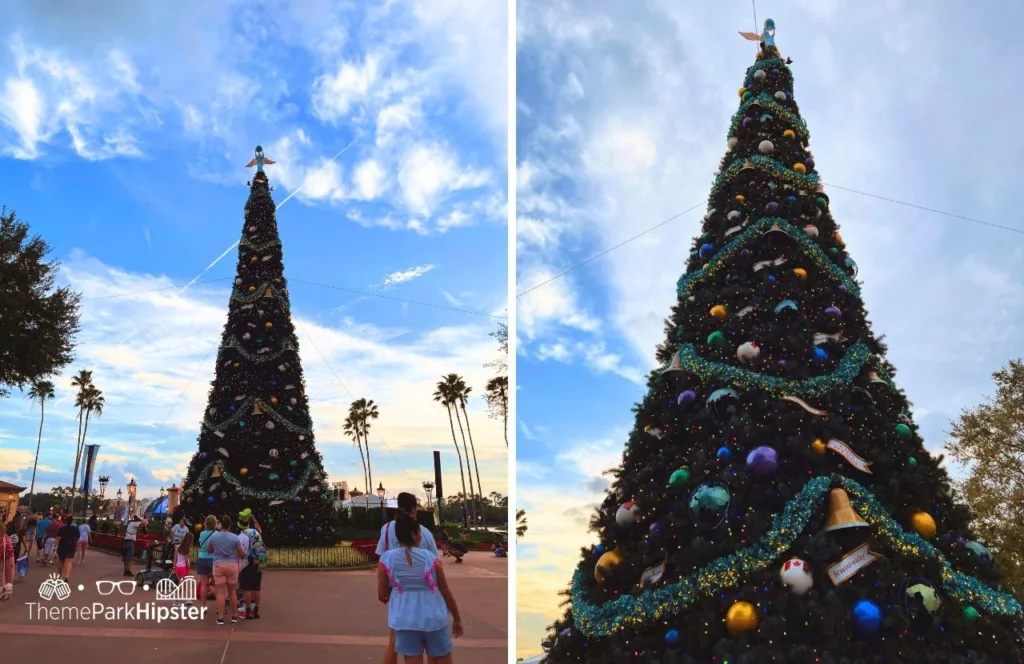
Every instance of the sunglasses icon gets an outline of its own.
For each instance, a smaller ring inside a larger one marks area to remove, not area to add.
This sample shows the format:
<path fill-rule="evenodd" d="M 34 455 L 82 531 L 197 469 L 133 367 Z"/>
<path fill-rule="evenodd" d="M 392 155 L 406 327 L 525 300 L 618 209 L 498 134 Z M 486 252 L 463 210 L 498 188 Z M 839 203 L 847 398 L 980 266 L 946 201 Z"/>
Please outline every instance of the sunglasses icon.
<path fill-rule="evenodd" d="M 111 581 L 107 580 L 98 580 L 95 582 L 98 593 L 102 596 L 106 596 L 111 595 L 116 588 L 120 594 L 127 596 L 133 595 L 136 589 L 136 584 L 134 580 Z"/>

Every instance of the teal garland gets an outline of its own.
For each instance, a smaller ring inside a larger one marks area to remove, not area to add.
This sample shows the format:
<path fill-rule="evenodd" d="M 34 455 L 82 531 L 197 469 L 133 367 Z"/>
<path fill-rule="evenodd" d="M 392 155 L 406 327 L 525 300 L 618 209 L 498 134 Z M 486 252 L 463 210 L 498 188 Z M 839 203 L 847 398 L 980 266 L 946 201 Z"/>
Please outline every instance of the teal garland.
<path fill-rule="evenodd" d="M 850 347 L 833 373 L 800 380 L 792 380 L 760 374 L 745 368 L 712 361 L 700 357 L 692 344 L 681 344 L 678 349 L 680 363 L 683 369 L 707 382 L 723 382 L 731 387 L 756 388 L 775 394 L 784 393 L 806 398 L 820 397 L 835 389 L 846 388 L 855 379 L 870 356 L 870 351 L 866 345 L 858 343 Z"/>
<path fill-rule="evenodd" d="M 289 340 L 284 340 L 277 351 L 262 354 L 254 353 L 243 348 L 241 341 L 236 337 L 232 336 L 224 345 L 222 349 L 232 348 L 241 355 L 244 359 L 255 364 L 261 364 L 279 359 L 286 352 L 296 350 Z"/>
<path fill-rule="evenodd" d="M 214 467 L 220 468 L 222 479 L 232 486 L 239 495 L 248 498 L 256 498 L 272 500 L 292 500 L 300 491 L 304 490 L 311 474 L 316 470 L 312 461 L 308 461 L 306 467 L 292 488 L 279 491 L 266 491 L 249 489 L 237 478 L 224 469 L 222 462 L 218 460 L 209 463 L 191 483 L 183 490 L 183 495 L 187 496 L 197 492 L 208 478 Z"/>
<path fill-rule="evenodd" d="M 754 155 L 748 158 L 739 158 L 734 161 L 717 175 L 713 183 L 709 200 L 713 199 L 745 166 L 751 166 L 764 172 L 766 176 L 782 181 L 803 190 L 815 191 L 819 185 L 820 180 L 816 173 L 801 174 L 791 169 L 780 162 L 764 155 Z"/>
<path fill-rule="evenodd" d="M 778 225 L 798 246 L 804 255 L 811 260 L 834 280 L 844 285 L 850 294 L 859 296 L 860 292 L 858 284 L 853 280 L 839 267 L 832 260 L 808 235 L 786 220 L 776 217 L 766 217 L 760 219 L 737 235 L 712 257 L 710 261 L 699 270 L 682 276 L 677 283 L 677 291 L 680 298 L 685 299 L 692 295 L 699 284 L 727 265 L 745 245 L 768 230 L 774 225 Z"/>
<path fill-rule="evenodd" d="M 786 79 L 787 86 L 792 88 L 794 79 L 791 71 L 783 59 L 775 57 L 757 60 L 747 71 L 744 81 L 744 87 L 749 87 L 753 80 L 754 73 L 759 70 L 776 68 L 782 71 Z"/>
<path fill-rule="evenodd" d="M 222 431 L 237 423 L 244 417 L 250 417 L 254 405 L 258 403 L 263 413 L 267 415 L 290 432 L 299 434 L 312 435 L 311 429 L 298 426 L 289 421 L 272 406 L 261 399 L 254 397 L 248 397 L 238 404 L 235 413 L 228 419 L 218 424 L 210 421 L 208 417 L 204 417 L 202 424 L 203 429 L 211 432 Z M 310 419 L 307 414 L 306 419 Z"/>
<path fill-rule="evenodd" d="M 628 629 L 637 631 L 666 618 L 678 615 L 702 595 L 709 596 L 737 586 L 749 575 L 777 562 L 790 548 L 815 513 L 819 512 L 834 482 L 842 486 L 850 493 L 853 506 L 865 520 L 877 526 L 879 535 L 897 552 L 937 560 L 942 567 L 941 587 L 946 594 L 963 604 L 977 605 L 992 615 L 1018 616 L 1022 613 L 1020 604 L 1010 595 L 992 590 L 977 579 L 954 571 L 941 552 L 916 534 L 904 532 L 869 491 L 855 481 L 838 474 L 812 478 L 773 520 L 772 528 L 758 542 L 733 554 L 719 558 L 704 568 L 664 587 L 646 590 L 638 595 L 624 595 L 600 605 L 588 602 L 584 570 L 576 569 L 570 591 L 573 619 L 576 629 L 589 637 L 603 637 Z"/>
<path fill-rule="evenodd" d="M 255 252 L 259 252 L 271 247 L 281 246 L 281 242 L 279 238 L 272 239 L 262 243 L 256 243 L 244 237 L 240 242 L 240 246 L 245 247 Z"/>
<path fill-rule="evenodd" d="M 282 291 L 269 282 L 265 282 L 257 286 L 255 291 L 251 293 L 247 292 L 243 292 L 238 288 L 233 289 L 231 297 L 231 301 L 241 302 L 246 304 L 254 302 L 263 297 L 267 289 L 271 289 L 273 296 L 278 298 L 282 298 Z"/>
<path fill-rule="evenodd" d="M 772 96 L 764 92 L 741 103 L 739 109 L 732 119 L 730 125 L 729 137 L 735 135 L 739 129 L 748 108 L 755 103 L 766 108 L 775 114 L 780 119 L 791 124 L 795 133 L 805 142 L 810 141 L 810 135 L 804 120 L 791 110 L 776 101 Z"/>

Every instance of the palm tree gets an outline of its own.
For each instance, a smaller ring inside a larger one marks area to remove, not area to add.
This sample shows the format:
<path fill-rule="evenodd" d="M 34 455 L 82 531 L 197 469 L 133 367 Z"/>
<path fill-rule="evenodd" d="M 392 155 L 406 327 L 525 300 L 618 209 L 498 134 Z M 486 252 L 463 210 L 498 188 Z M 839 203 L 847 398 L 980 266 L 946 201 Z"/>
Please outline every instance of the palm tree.
<path fill-rule="evenodd" d="M 508 376 L 498 376 L 489 380 L 486 386 L 486 390 L 485 397 L 492 417 L 496 419 L 500 417 L 503 421 L 506 446 L 508 446 L 508 439 L 507 435 L 508 429 Z"/>
<path fill-rule="evenodd" d="M 462 462 L 462 455 L 455 435 L 454 426 L 454 422 L 452 418 L 452 407 L 455 402 L 455 397 L 448 383 L 443 380 L 437 383 L 435 392 L 433 396 L 433 400 L 439 402 L 446 407 L 449 417 L 450 425 L 453 441 L 457 451 L 462 487 L 462 499 L 464 511 L 468 513 L 467 497 L 465 475 Z"/>
<path fill-rule="evenodd" d="M 354 420 L 360 430 L 361 437 L 366 451 L 366 465 L 368 482 L 367 489 L 368 494 L 372 489 L 372 466 L 368 441 L 368 433 L 370 429 L 370 425 L 369 421 L 373 419 L 378 419 L 379 415 L 378 409 L 373 400 L 368 400 L 365 398 L 360 398 L 352 403 L 350 407 L 350 412 L 355 414 Z"/>
<path fill-rule="evenodd" d="M 80 444 L 79 455 L 84 462 L 84 448 L 90 416 L 94 413 L 97 418 L 102 416 L 103 411 L 105 404 L 105 398 L 100 390 L 94 386 L 89 389 L 86 395 L 86 406 L 85 421 Z M 77 495 L 77 488 L 73 486 L 70 512 L 74 514 L 74 506 Z M 86 506 L 88 503 L 88 496 L 86 496 Z"/>
<path fill-rule="evenodd" d="M 84 422 L 84 415 L 88 398 L 88 392 L 93 386 L 91 370 L 82 369 L 71 381 L 71 385 L 78 388 L 75 400 L 75 406 L 79 408 L 78 423 L 79 425 L 78 436 L 76 440 L 76 454 L 71 485 L 73 491 L 77 481 L 78 470 L 81 458 L 81 452 L 82 430 Z"/>
<path fill-rule="evenodd" d="M 32 477 L 29 496 L 29 506 L 31 510 L 34 495 L 34 483 L 36 475 L 41 444 L 41 439 L 45 417 L 45 402 L 55 397 L 55 386 L 51 381 L 47 380 L 38 379 L 33 382 L 27 396 L 33 401 L 38 401 L 41 408 L 41 417 Z"/>
<path fill-rule="evenodd" d="M 463 427 L 459 409 L 462 391 L 465 385 L 461 377 L 453 373 L 444 377 L 456 416 L 456 421 L 459 425 L 459 428 L 466 460 L 466 466 L 468 470 L 470 488 L 469 503 L 473 525 L 477 524 L 477 505 L 476 507 L 477 492 L 474 487 L 472 470 L 469 467 L 470 454 L 466 441 L 466 435 Z"/>
<path fill-rule="evenodd" d="M 458 387 L 456 395 L 464 417 L 466 422 L 466 428 L 472 453 L 474 468 L 476 476 L 477 502 L 477 508 L 478 512 L 484 519 L 484 524 L 486 527 L 486 519 L 482 504 L 483 496 L 483 491 L 474 444 L 469 423 L 468 412 L 466 408 L 468 397 L 473 389 L 467 386 L 460 375 L 458 378 Z"/>
<path fill-rule="evenodd" d="M 344 420 L 343 429 L 345 433 L 352 437 L 359 449 L 364 473 L 363 477 L 364 483 L 364 493 L 367 493 L 367 466 L 366 459 L 364 454 L 360 437 L 360 426 L 356 423 L 353 412 L 350 407 L 350 415 Z"/>
<path fill-rule="evenodd" d="M 523 538 L 527 531 L 527 522 L 525 510 L 519 509 L 516 514 L 516 535 L 517 539 Z"/>

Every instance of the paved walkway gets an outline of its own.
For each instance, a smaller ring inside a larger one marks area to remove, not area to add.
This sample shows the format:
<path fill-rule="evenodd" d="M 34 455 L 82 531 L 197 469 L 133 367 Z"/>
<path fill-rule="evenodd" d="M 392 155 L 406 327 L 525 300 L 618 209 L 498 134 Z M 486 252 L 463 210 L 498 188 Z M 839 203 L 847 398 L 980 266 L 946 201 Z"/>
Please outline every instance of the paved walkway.
<path fill-rule="evenodd" d="M 162 620 L 123 616 L 85 619 L 80 610 L 98 604 L 104 607 L 167 607 L 170 602 L 157 602 L 154 591 L 136 590 L 133 596 L 99 595 L 96 580 L 123 580 L 120 558 L 90 549 L 84 564 L 74 566 L 70 582 L 71 597 L 42 599 L 39 588 L 55 570 L 32 563 L 27 578 L 16 584 L 13 599 L 0 605 L 0 639 L 5 661 L 40 661 L 40 643 L 72 643 L 76 661 L 97 662 L 127 656 L 149 664 L 258 664 L 262 662 L 309 661 L 380 662 L 387 641 L 386 608 L 376 600 L 375 571 L 265 571 L 259 620 L 215 626 L 212 601 L 205 620 Z M 466 636 L 456 641 L 455 661 L 482 664 L 507 663 L 508 590 L 507 559 L 496 558 L 485 552 L 472 552 L 460 566 L 450 562 L 445 569 L 463 617 Z M 50 619 L 39 617 L 40 606 L 52 614 Z"/>

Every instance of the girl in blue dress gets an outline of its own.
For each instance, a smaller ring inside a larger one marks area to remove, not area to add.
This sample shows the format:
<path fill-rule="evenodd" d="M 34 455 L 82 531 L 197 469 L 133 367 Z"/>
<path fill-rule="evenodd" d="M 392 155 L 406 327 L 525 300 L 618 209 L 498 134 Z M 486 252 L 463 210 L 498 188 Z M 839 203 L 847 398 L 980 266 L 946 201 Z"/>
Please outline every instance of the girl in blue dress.
<path fill-rule="evenodd" d="M 422 664 L 424 653 L 436 664 L 452 664 L 452 637 L 462 637 L 463 627 L 458 608 L 445 577 L 440 559 L 435 552 L 420 547 L 420 524 L 410 518 L 397 518 L 395 525 L 395 534 L 400 546 L 384 552 L 378 566 L 378 596 L 380 601 L 388 605 L 388 624 L 395 634 L 395 652 L 404 656 L 406 664 Z M 452 619 L 449 634 L 449 612 Z"/>

